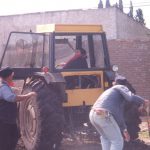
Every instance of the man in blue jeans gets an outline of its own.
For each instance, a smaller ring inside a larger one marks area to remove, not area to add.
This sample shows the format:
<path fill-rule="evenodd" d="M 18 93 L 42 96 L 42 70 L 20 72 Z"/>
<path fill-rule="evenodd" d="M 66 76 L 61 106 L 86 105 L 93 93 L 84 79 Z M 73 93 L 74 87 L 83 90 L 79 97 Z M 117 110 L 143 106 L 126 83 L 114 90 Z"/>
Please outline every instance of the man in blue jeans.
<path fill-rule="evenodd" d="M 90 112 L 89 117 L 92 124 L 96 129 L 100 135 L 101 142 L 102 146 L 102 150 L 122 150 L 124 141 L 130 141 L 130 137 L 129 133 L 128 133 L 123 114 L 123 110 L 124 105 L 123 105 L 125 101 L 135 102 L 138 105 L 148 105 L 150 100 L 146 100 L 139 96 L 133 94 L 126 86 L 126 82 L 127 82 L 126 78 L 121 76 L 117 76 L 115 79 L 114 85 L 103 93 L 97 100 L 93 106 Z"/>

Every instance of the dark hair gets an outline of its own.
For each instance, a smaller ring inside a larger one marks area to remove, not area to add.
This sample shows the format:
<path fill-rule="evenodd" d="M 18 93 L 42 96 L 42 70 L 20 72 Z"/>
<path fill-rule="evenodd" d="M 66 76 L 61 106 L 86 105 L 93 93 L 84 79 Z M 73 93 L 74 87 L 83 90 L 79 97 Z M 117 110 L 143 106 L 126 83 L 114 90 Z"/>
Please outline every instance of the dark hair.
<path fill-rule="evenodd" d="M 82 48 L 79 48 L 80 51 L 82 55 L 86 55 L 86 50 Z"/>
<path fill-rule="evenodd" d="M 127 79 L 125 77 L 118 75 L 117 77 L 116 75 L 115 81 L 117 84 L 122 85 L 126 85 L 127 83 Z"/>
<path fill-rule="evenodd" d="M 5 78 L 9 77 L 13 72 L 14 72 L 12 68 L 8 67 L 5 68 L 0 70 L 0 77 Z"/>

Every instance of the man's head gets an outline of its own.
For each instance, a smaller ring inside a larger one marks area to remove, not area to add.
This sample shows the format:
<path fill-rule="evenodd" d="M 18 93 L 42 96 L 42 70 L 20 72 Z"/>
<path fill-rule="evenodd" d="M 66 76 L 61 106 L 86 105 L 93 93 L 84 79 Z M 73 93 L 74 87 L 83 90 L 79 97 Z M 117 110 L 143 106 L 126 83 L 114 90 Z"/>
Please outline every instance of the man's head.
<path fill-rule="evenodd" d="M 119 75 L 117 76 L 116 76 L 114 81 L 116 86 L 116 84 L 121 85 L 126 85 L 127 83 L 127 79 L 123 76 Z"/>
<path fill-rule="evenodd" d="M 82 48 L 79 49 L 82 55 L 86 55 L 86 50 Z"/>
<path fill-rule="evenodd" d="M 13 69 L 9 67 L 7 67 L 5 68 L 0 70 L 0 77 L 5 80 L 12 80 L 14 73 Z"/>
<path fill-rule="evenodd" d="M 76 55 L 84 57 L 88 55 L 86 55 L 86 50 L 82 48 L 80 48 L 76 50 L 75 53 Z"/>
<path fill-rule="evenodd" d="M 80 50 L 81 56 L 87 58 L 86 50 L 82 48 L 78 49 Z"/>

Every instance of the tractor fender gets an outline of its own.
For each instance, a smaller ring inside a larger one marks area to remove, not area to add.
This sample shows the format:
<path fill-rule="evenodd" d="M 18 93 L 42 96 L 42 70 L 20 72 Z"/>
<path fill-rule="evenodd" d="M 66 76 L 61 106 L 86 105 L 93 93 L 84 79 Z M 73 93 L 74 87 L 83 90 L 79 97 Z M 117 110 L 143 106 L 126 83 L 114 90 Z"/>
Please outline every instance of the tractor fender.
<path fill-rule="evenodd" d="M 38 77 L 38 76 L 43 78 L 46 82 L 47 84 L 54 83 L 58 83 L 56 82 L 61 83 L 65 83 L 65 80 L 61 73 L 54 73 L 46 72 L 48 73 L 41 72 L 37 72 L 33 74 L 35 75 L 34 76 Z"/>
<path fill-rule="evenodd" d="M 110 83 L 113 81 L 114 81 L 115 77 L 115 72 L 110 70 L 106 70 L 105 73 L 105 74 L 107 78 Z"/>
<path fill-rule="evenodd" d="M 40 78 L 45 81 L 46 84 L 51 85 L 52 85 L 52 88 L 59 93 L 63 102 L 66 102 L 67 100 L 67 95 L 65 91 L 65 80 L 61 73 L 54 73 L 46 72 L 48 73 L 40 72 L 36 72 L 35 74 L 34 72 L 33 78 Z"/>

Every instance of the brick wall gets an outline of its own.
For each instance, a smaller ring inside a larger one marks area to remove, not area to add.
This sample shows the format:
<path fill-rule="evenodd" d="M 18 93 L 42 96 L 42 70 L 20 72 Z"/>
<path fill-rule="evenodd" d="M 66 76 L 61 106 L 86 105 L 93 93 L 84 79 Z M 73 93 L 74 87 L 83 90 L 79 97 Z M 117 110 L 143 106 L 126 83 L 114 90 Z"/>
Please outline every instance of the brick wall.
<path fill-rule="evenodd" d="M 150 41 L 130 40 L 109 40 L 108 42 L 108 46 L 110 54 L 110 56 L 112 64 L 116 64 L 119 66 L 119 70 L 118 73 L 119 73 L 127 77 L 127 78 L 132 84 L 135 88 L 138 94 L 145 97 L 150 99 Z"/>

